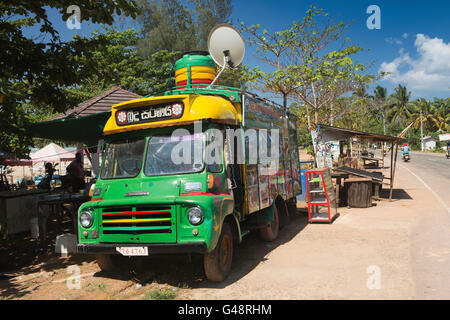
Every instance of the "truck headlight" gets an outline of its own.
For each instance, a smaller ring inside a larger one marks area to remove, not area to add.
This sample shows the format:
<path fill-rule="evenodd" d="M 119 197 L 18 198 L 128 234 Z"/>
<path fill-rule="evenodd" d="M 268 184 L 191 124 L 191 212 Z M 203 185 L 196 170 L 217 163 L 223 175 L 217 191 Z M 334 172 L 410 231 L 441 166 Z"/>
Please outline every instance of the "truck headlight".
<path fill-rule="evenodd" d="M 204 218 L 204 215 L 202 209 L 199 207 L 192 207 L 187 211 L 187 215 L 189 222 L 193 225 L 198 225 L 202 223 Z"/>
<path fill-rule="evenodd" d="M 87 228 L 91 227 L 93 223 L 93 215 L 91 211 L 83 211 L 80 215 L 80 223 L 82 227 Z"/>

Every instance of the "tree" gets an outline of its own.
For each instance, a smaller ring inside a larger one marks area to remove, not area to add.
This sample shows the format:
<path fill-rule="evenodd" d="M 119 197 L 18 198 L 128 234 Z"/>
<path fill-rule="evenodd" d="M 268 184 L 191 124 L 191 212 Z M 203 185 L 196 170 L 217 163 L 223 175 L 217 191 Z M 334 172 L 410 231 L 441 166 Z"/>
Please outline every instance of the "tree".
<path fill-rule="evenodd" d="M 376 113 L 380 115 L 382 119 L 383 127 L 383 134 L 386 135 L 386 119 L 387 97 L 387 89 L 378 85 L 375 89 L 374 91 L 373 100 L 373 105 Z"/>
<path fill-rule="evenodd" d="M 137 19 L 142 27 L 143 41 L 142 39 L 141 49 L 144 54 L 148 56 L 161 50 L 166 50 L 170 52 L 178 51 L 182 52 L 207 49 L 207 40 L 210 30 L 217 24 L 230 22 L 230 19 L 232 11 L 231 0 L 189 0 L 195 10 L 190 10 L 179 0 L 138 0 L 141 12 Z"/>
<path fill-rule="evenodd" d="M 270 92 L 281 95 L 283 100 L 283 107 L 287 110 L 287 102 L 288 98 L 298 86 L 293 76 L 299 67 L 294 65 L 292 59 L 289 59 L 293 48 L 296 44 L 295 25 L 287 30 L 275 32 L 271 34 L 266 29 L 260 30 L 260 24 L 247 27 L 242 21 L 241 24 L 241 31 L 247 33 L 251 36 L 248 40 L 249 44 L 257 47 L 258 58 L 269 66 L 272 71 L 268 72 L 263 71 L 258 67 L 249 70 L 249 78 L 258 89 L 264 92 Z"/>
<path fill-rule="evenodd" d="M 192 17 L 192 12 L 184 7 L 180 0 L 149 0 L 139 0 L 138 3 L 141 9 L 141 14 L 136 18 L 142 27 L 141 32 L 143 37 L 140 46 L 140 52 L 145 58 L 150 59 L 151 55 L 162 50 L 166 50 L 169 52 L 182 52 L 194 50 L 199 50 L 198 45 L 199 41 Z"/>
<path fill-rule="evenodd" d="M 58 0 L 46 1 L 23 0 L 19 1 L 3 1 L 0 7 L 0 45 L 2 49 L 0 53 L 0 92 L 3 98 L 0 103 L 1 114 L 0 123 L 0 149 L 11 152 L 16 152 L 19 156 L 28 154 L 28 147 L 32 142 L 25 129 L 28 120 L 24 104 L 29 103 L 38 108 L 48 108 L 55 110 L 62 111 L 73 105 L 66 96 L 64 88 L 75 84 L 87 75 L 79 73 L 77 58 L 82 52 L 88 52 L 97 42 L 79 39 L 74 41 L 64 42 L 60 39 L 59 34 L 48 18 L 46 8 L 57 8 L 62 15 L 62 20 L 68 20 L 67 1 Z M 134 1 L 116 0 L 99 1 L 81 0 L 76 3 L 80 8 L 82 21 L 89 20 L 95 23 L 112 24 L 115 14 L 135 17 L 138 9 Z M 25 36 L 23 29 L 38 26 L 42 36 L 36 39 Z"/>
<path fill-rule="evenodd" d="M 398 85 L 395 89 L 395 93 L 391 94 L 388 99 L 390 103 L 388 109 L 387 117 L 391 123 L 395 123 L 399 124 L 404 127 L 410 123 L 406 123 L 410 118 L 412 114 L 412 106 L 409 100 L 412 93 L 407 90 L 406 86 Z"/>
<path fill-rule="evenodd" d="M 137 47 L 140 38 L 138 33 L 134 29 L 130 29 L 122 31 L 116 31 L 107 27 L 105 33 L 94 32 L 90 39 L 96 40 L 100 38 L 104 40 L 100 45 L 94 48 L 90 52 L 78 57 L 80 72 L 89 74 L 89 77 L 84 78 L 77 86 L 68 89 L 69 94 L 75 98 L 78 102 L 82 102 L 115 86 L 119 86 L 125 89 L 142 95 L 146 95 L 152 92 L 162 91 L 167 86 L 174 56 L 178 55 L 178 52 L 170 53 L 164 50 L 152 54 L 148 60 L 143 58 L 138 52 Z"/>
<path fill-rule="evenodd" d="M 297 87 L 294 94 L 295 98 L 299 99 L 306 105 L 310 106 L 314 112 L 314 123 L 317 128 L 319 121 L 319 111 L 323 108 L 329 108 L 332 115 L 335 100 L 345 93 L 352 91 L 364 84 L 372 81 L 375 76 L 365 74 L 365 67 L 361 64 L 355 64 L 351 57 L 361 51 L 360 47 L 349 45 L 348 40 L 344 35 L 349 25 L 342 22 L 337 23 L 321 10 L 311 6 L 301 23 L 295 23 L 295 31 L 297 38 L 294 54 L 295 62 L 300 67 L 296 73 Z M 331 47 L 339 49 L 331 51 L 325 51 Z M 335 122 L 332 116 L 329 122 Z"/>
<path fill-rule="evenodd" d="M 188 0 L 195 5 L 195 25 L 197 28 L 197 32 L 199 41 L 198 46 L 200 48 L 207 48 L 207 41 L 209 34 L 213 27 L 219 24 L 227 23 L 231 23 L 232 5 L 232 0 Z"/>
<path fill-rule="evenodd" d="M 431 103 L 429 100 L 422 98 L 415 100 L 411 103 L 413 112 L 411 114 L 411 121 L 413 121 L 413 125 L 415 129 L 420 128 L 422 122 L 423 129 L 431 131 L 436 131 L 439 127 L 439 122 L 437 116 L 434 111 Z"/>
<path fill-rule="evenodd" d="M 364 113 L 367 113 L 368 109 L 368 105 L 371 98 L 371 96 L 367 93 L 365 85 L 361 85 L 354 91 L 352 95 L 354 99 L 353 98 L 353 103 L 357 105 L 359 109 L 363 110 Z M 365 129 L 364 127 L 362 131 L 366 131 L 366 127 Z"/>
<path fill-rule="evenodd" d="M 432 103 L 432 109 L 436 117 L 438 130 L 443 130 L 441 131 L 449 132 L 450 130 L 450 98 L 443 99 L 435 98 L 434 99 Z"/>
<path fill-rule="evenodd" d="M 271 33 L 264 29 L 260 32 L 260 25 L 248 27 L 243 26 L 243 31 L 250 33 L 250 43 L 258 46 L 261 60 L 268 64 L 270 71 L 263 71 L 258 68 L 253 69 L 253 80 L 260 83 L 262 90 L 282 95 L 284 108 L 287 108 L 288 100 L 291 96 L 300 101 L 307 109 L 307 116 L 310 116 L 309 107 L 314 111 L 314 122 L 317 127 L 319 120 L 319 113 L 322 108 L 330 108 L 338 97 L 346 92 L 354 90 L 359 84 L 369 81 L 370 77 L 363 74 L 364 65 L 354 63 L 351 57 L 362 49 L 355 46 L 347 45 L 344 35 L 348 25 L 342 22 L 338 24 L 320 9 L 310 6 L 302 20 L 293 22 L 292 26 L 287 30 Z M 326 52 L 331 46 L 340 48 L 340 49 Z"/>
<path fill-rule="evenodd" d="M 172 63 L 175 63 L 182 53 L 190 51 L 207 50 L 207 41 L 210 31 L 218 24 L 231 22 L 231 17 L 232 9 L 231 0 L 188 0 L 195 10 L 188 9 L 180 0 L 139 0 L 139 5 L 142 13 L 138 17 L 137 21 L 139 22 L 142 28 L 142 39 L 139 46 L 139 52 L 148 60 L 152 62 L 152 55 L 164 50 L 170 53 L 179 53 L 173 55 Z M 240 66 L 234 70 L 227 69 L 222 75 L 219 81 L 221 85 L 237 87 L 244 89 L 247 78 L 247 73 L 245 67 Z"/>

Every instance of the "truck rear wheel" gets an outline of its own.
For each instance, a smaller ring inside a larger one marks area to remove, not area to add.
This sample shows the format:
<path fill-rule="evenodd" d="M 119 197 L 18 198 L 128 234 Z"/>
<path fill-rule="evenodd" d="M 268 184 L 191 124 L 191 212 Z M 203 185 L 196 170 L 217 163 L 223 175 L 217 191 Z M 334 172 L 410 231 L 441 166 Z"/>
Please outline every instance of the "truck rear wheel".
<path fill-rule="evenodd" d="M 230 272 L 231 268 L 233 252 L 233 237 L 231 229 L 228 223 L 224 223 L 221 234 L 219 238 L 218 242 L 214 250 L 204 255 L 204 264 L 205 274 L 208 280 L 215 282 L 220 282 L 224 281 Z"/>
<path fill-rule="evenodd" d="M 97 254 L 96 256 L 96 260 L 98 265 L 102 271 L 109 272 L 117 271 L 119 270 L 126 265 L 126 258 L 122 256 L 113 254 Z"/>
<path fill-rule="evenodd" d="M 266 227 L 259 229 L 259 234 L 261 238 L 265 241 L 273 241 L 278 237 L 279 231 L 279 219 L 277 207 L 278 206 L 274 205 L 274 220 Z"/>

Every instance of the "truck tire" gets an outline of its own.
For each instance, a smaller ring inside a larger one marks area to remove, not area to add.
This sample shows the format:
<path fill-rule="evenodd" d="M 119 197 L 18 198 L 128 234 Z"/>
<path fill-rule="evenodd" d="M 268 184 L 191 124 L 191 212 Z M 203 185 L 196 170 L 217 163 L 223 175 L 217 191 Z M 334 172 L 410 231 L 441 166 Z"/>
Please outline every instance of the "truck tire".
<path fill-rule="evenodd" d="M 228 223 L 224 223 L 221 234 L 219 238 L 218 242 L 214 250 L 204 255 L 204 266 L 205 274 L 208 280 L 215 282 L 220 282 L 224 281 L 230 272 L 231 268 L 233 253 L 233 237 L 231 229 Z"/>
<path fill-rule="evenodd" d="M 278 237 L 279 231 L 279 219 L 277 207 L 278 206 L 274 205 L 274 220 L 266 227 L 259 229 L 259 234 L 261 239 L 265 241 L 269 241 L 269 242 L 273 241 Z"/>
<path fill-rule="evenodd" d="M 120 270 L 120 269 L 126 265 L 126 258 L 122 256 L 113 254 L 97 254 L 96 256 L 96 260 L 98 265 L 102 271 L 108 272 L 112 272 Z"/>

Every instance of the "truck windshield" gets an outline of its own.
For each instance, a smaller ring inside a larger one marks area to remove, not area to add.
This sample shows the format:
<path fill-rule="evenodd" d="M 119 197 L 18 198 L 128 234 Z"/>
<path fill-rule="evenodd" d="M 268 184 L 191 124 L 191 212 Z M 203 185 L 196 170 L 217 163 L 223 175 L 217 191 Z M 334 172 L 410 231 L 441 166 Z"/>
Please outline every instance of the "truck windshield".
<path fill-rule="evenodd" d="M 204 134 L 192 134 L 194 135 L 172 136 L 153 136 L 149 141 L 144 171 L 145 175 L 150 176 L 167 175 L 189 173 L 199 172 L 203 170 L 204 166 L 204 160 L 205 138 Z"/>
<path fill-rule="evenodd" d="M 102 179 L 125 178 L 136 177 L 139 173 L 141 169 L 145 146 L 145 137 L 140 139 L 130 139 L 118 141 L 110 143 L 106 152 L 104 163 L 100 175 Z"/>

